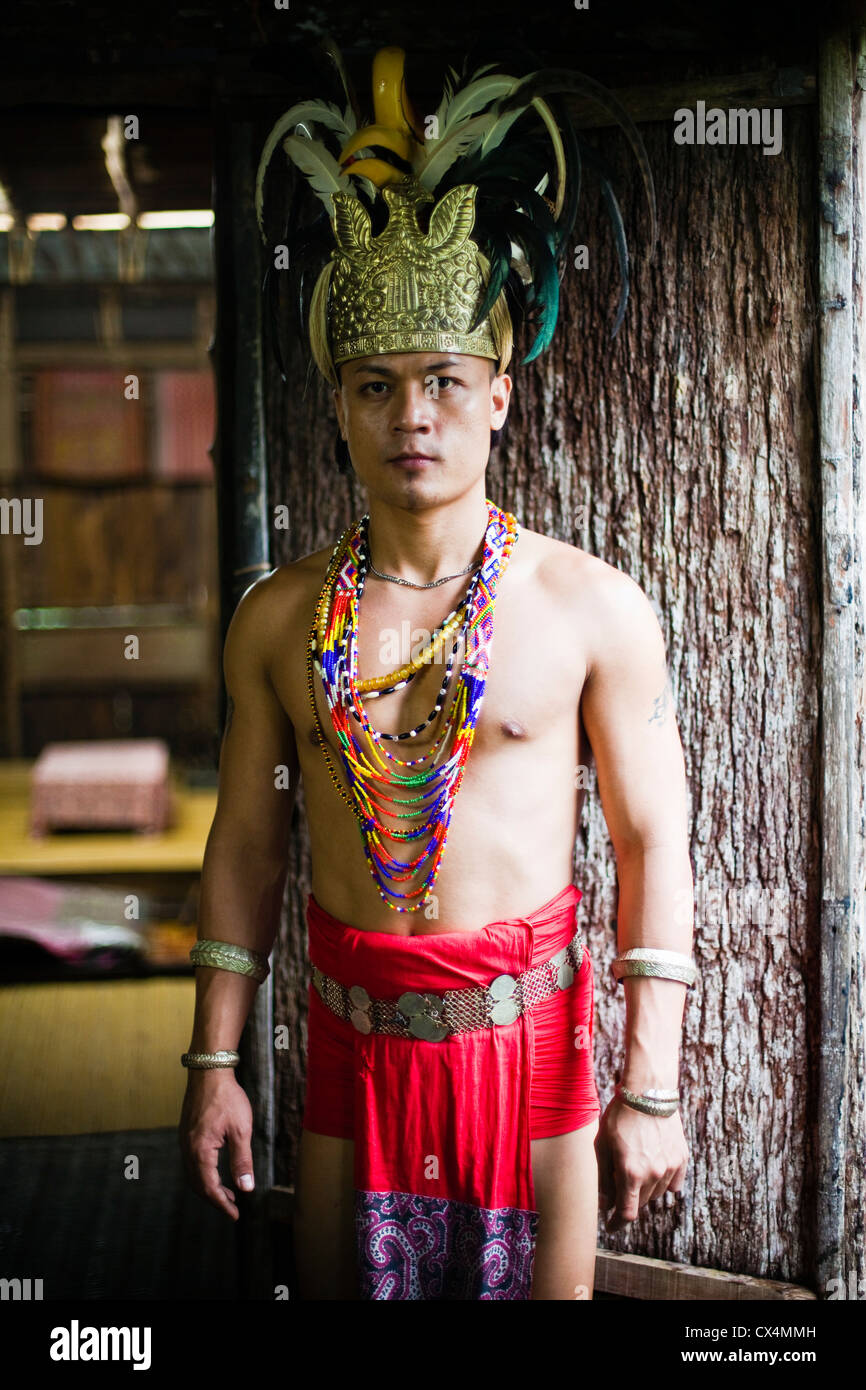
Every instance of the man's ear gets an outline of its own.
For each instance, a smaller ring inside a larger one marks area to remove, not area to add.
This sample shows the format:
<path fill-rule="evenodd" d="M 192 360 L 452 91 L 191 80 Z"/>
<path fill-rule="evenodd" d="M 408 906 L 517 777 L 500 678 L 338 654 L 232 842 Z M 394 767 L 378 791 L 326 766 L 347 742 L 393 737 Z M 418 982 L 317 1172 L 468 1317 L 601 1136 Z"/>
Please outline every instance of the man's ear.
<path fill-rule="evenodd" d="M 511 391 L 513 383 L 506 372 L 491 382 L 491 404 L 493 412 L 499 415 L 497 423 L 491 422 L 491 429 L 496 430 L 501 429 L 504 425 L 507 417 Z"/>

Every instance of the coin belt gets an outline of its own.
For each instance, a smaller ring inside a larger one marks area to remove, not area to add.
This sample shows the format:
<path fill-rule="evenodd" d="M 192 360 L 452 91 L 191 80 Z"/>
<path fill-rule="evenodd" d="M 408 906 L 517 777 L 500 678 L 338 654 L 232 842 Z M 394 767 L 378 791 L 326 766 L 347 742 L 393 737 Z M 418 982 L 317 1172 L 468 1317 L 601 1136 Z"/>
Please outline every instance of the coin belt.
<path fill-rule="evenodd" d="M 408 990 L 395 999 L 373 999 L 362 985 L 345 986 L 313 966 L 312 982 L 323 1002 L 334 1015 L 352 1023 L 356 1030 L 365 1034 L 373 1032 L 437 1042 L 450 1035 L 511 1024 L 541 1001 L 570 986 L 581 966 L 585 945 L 579 929 L 570 942 L 547 961 L 516 976 L 501 973 L 487 985 L 445 991 L 441 994 Z"/>

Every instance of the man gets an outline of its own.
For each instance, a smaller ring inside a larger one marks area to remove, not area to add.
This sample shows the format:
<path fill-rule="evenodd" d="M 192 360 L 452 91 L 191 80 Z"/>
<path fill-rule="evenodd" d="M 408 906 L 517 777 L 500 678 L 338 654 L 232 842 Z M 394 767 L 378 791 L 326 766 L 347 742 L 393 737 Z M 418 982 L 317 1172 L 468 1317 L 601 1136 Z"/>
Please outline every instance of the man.
<path fill-rule="evenodd" d="M 459 348 L 421 350 L 416 337 L 351 321 L 358 296 L 335 294 L 314 355 L 332 383 L 340 434 L 367 498 L 366 520 L 349 527 L 339 543 L 281 567 L 247 591 L 230 624 L 223 659 L 230 710 L 221 754 L 219 802 L 203 865 L 196 1011 L 181 1133 L 192 1181 L 200 1194 L 237 1219 L 236 1195 L 218 1177 L 217 1154 L 227 1144 L 232 1178 L 241 1189 L 252 1187 L 250 1104 L 231 1072 L 231 1061 L 278 925 L 293 799 L 301 777 L 312 849 L 308 1090 L 298 1170 L 295 1248 L 303 1298 L 591 1298 L 599 1198 L 615 1230 L 684 1181 L 688 1148 L 674 1097 L 692 927 L 671 909 L 691 893 L 683 756 L 671 703 L 663 637 L 650 603 L 633 580 L 584 551 L 524 528 L 487 499 L 485 480 L 491 435 L 506 422 L 512 383 L 505 370 L 511 343 L 501 312 L 473 331 L 449 318 L 440 340 Z M 626 978 L 627 1043 L 620 1085 L 599 1124 L 591 1057 L 593 967 L 579 935 L 571 867 L 587 769 L 592 757 L 618 871 L 620 971 Z M 391 227 L 418 189 L 412 182 L 390 188 Z M 456 278 L 447 256 L 464 255 L 453 239 L 437 273 Z M 407 632 L 416 648 L 395 652 Z"/>

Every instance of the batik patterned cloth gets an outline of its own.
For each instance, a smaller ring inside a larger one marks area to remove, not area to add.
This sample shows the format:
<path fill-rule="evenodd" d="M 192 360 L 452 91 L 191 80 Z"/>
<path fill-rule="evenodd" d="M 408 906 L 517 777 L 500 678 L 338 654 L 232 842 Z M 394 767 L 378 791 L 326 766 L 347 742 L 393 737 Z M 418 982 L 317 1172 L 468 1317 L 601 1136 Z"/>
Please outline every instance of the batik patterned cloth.
<path fill-rule="evenodd" d="M 360 1297 L 378 1300 L 529 1299 L 538 1225 L 531 1166 L 530 1095 L 534 1055 L 534 1024 L 531 1010 L 510 1024 L 450 1035 L 437 1042 L 373 1032 L 364 1034 L 342 1019 L 335 1019 L 311 985 L 310 992 L 310 1061 L 314 1064 L 315 1039 L 334 1025 L 352 1035 L 354 1082 L 354 1195 Z M 445 991 L 487 985 L 499 974 L 517 975 L 549 959 L 569 943 L 578 927 L 576 908 L 583 894 L 572 884 L 533 914 L 497 922 L 475 931 L 451 930 L 410 937 L 356 929 L 332 917 L 311 894 L 307 905 L 310 963 L 347 987 L 360 984 L 372 998 L 397 998 L 407 990 L 440 995 Z"/>

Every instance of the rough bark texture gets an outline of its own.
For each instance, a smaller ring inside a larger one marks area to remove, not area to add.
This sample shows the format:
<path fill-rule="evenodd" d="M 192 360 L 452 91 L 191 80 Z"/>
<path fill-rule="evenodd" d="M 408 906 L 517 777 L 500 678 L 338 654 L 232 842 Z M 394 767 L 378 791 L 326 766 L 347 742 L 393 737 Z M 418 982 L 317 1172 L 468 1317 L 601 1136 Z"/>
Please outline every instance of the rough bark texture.
<path fill-rule="evenodd" d="M 783 152 L 768 158 L 759 147 L 675 146 L 670 122 L 644 126 L 659 201 L 660 241 L 654 262 L 646 265 L 647 219 L 632 160 L 619 134 L 598 131 L 593 138 L 617 171 L 633 260 L 632 296 L 623 329 L 609 342 L 618 289 L 612 241 L 589 174 L 577 240 L 590 246 L 590 269 L 566 272 L 561 323 L 552 349 L 531 368 L 515 368 L 510 422 L 488 473 L 488 494 L 528 526 L 586 549 L 633 576 L 651 599 L 664 631 L 691 796 L 691 853 L 696 885 L 695 953 L 703 980 L 688 996 L 681 1057 L 684 1117 L 691 1158 L 684 1199 L 675 1212 L 649 1212 L 618 1236 L 598 1236 L 610 1248 L 773 1278 L 808 1282 L 814 1259 L 815 1111 L 818 937 L 820 916 L 819 715 L 821 624 L 814 365 L 816 330 L 814 108 L 785 109 Z M 293 525 L 277 562 L 334 541 L 364 497 L 333 465 L 334 419 L 327 390 L 316 379 L 305 396 L 302 347 L 289 365 L 290 390 L 272 373 L 268 393 L 272 502 L 288 502 Z M 612 1095 L 622 1058 L 624 1005 L 608 971 L 616 949 L 617 869 L 593 777 L 576 846 L 575 879 L 598 979 L 595 1066 L 603 1107 Z M 306 979 L 303 906 L 308 888 L 309 850 L 299 817 L 276 980 L 276 1019 L 300 1030 L 301 1052 L 279 1055 L 277 1182 L 292 1181 L 302 1090 Z M 857 1245 L 863 1188 L 852 1156 L 850 1251 Z M 851 1076 L 863 1094 L 862 1043 Z"/>
<path fill-rule="evenodd" d="M 866 302 L 863 283 L 866 248 L 866 29 L 861 25 L 855 48 L 856 59 L 852 130 L 853 212 L 853 356 L 854 400 L 852 435 L 854 498 L 850 527 L 854 539 L 851 568 L 854 611 L 854 688 L 855 718 L 853 730 L 855 781 L 851 794 L 854 811 L 854 902 L 849 1012 L 852 1028 L 847 1050 L 848 1064 L 845 1241 L 845 1297 L 866 1296 L 866 1062 L 866 980 L 863 973 L 866 968 L 866 732 L 863 715 L 866 704 L 866 636 L 864 618 L 863 564 L 866 557 L 866 499 L 863 482 L 864 442 L 864 383 L 866 379 Z"/>

